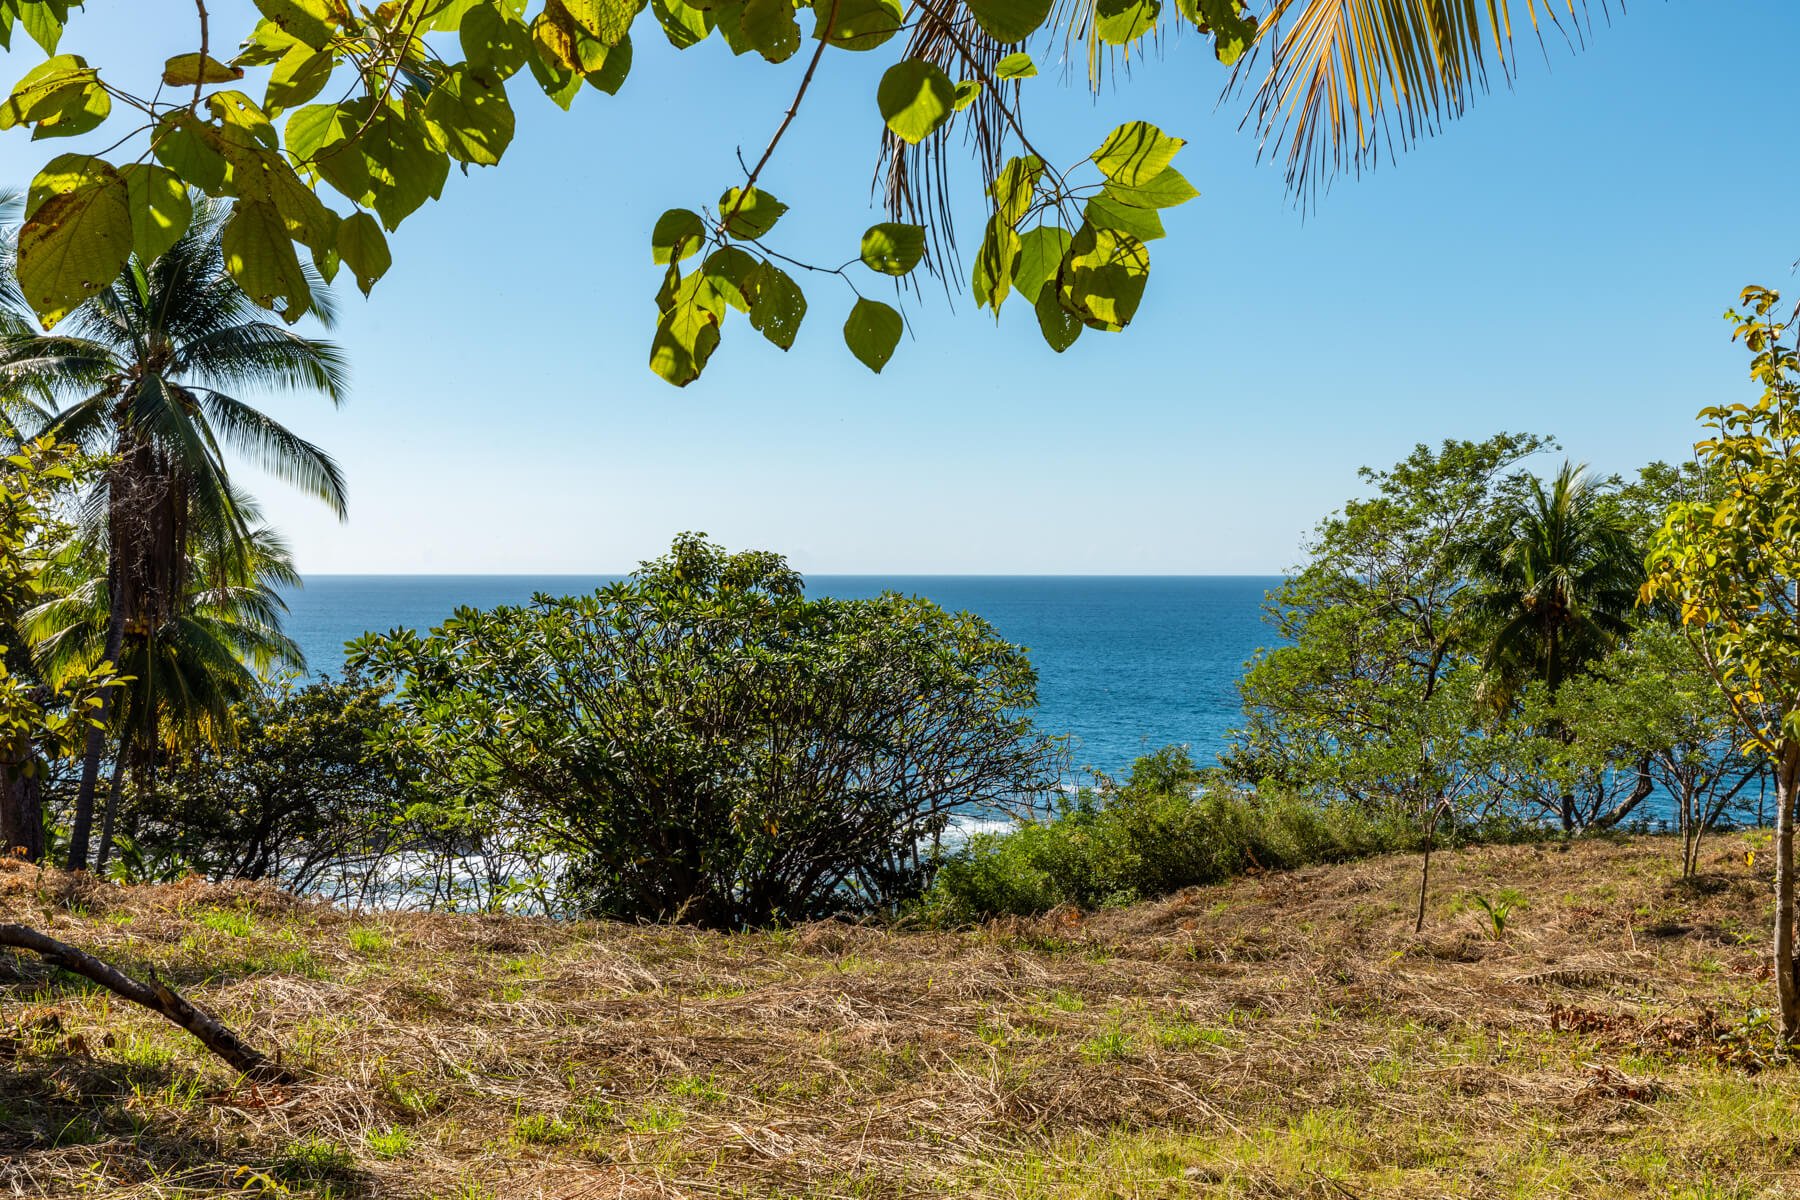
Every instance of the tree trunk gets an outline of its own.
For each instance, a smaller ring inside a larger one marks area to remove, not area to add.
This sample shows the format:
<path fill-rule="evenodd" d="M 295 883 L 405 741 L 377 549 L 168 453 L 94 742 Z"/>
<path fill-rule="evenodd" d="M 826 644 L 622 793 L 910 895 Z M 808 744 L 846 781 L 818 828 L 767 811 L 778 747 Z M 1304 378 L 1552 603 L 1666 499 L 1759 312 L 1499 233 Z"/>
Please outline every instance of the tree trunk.
<path fill-rule="evenodd" d="M 1439 815 L 1439 807 L 1434 805 L 1424 819 L 1424 842 L 1415 927 L 1415 934 L 1422 933 L 1426 910 L 1430 862 L 1434 843 L 1435 829 Z"/>
<path fill-rule="evenodd" d="M 0 766 L 0 855 L 22 854 L 26 860 L 34 863 L 42 861 L 46 850 L 43 818 L 41 765 L 36 762 L 35 750 L 29 737 L 21 735 L 14 742 L 11 752 Z"/>
<path fill-rule="evenodd" d="M 1783 739 L 1777 770 L 1777 801 L 1775 848 L 1775 927 L 1773 937 L 1773 966 L 1784 1041 L 1790 1044 L 1800 1041 L 1800 981 L 1795 972 L 1795 884 L 1794 861 L 1796 777 L 1800 775 L 1800 740 Z"/>
<path fill-rule="evenodd" d="M 107 802 L 103 812 L 98 846 L 95 858 L 95 873 L 103 873 L 109 860 L 114 840 L 116 819 L 121 800 L 125 776 L 129 735 L 121 736 L 117 758 L 115 762 Z"/>
<path fill-rule="evenodd" d="M 76 798 L 67 864 L 69 871 L 86 870 L 88 863 L 95 797 L 101 760 L 105 751 L 106 729 L 112 712 L 114 688 L 101 689 L 100 705 L 96 717 L 96 725 L 88 731 L 81 778 Z M 119 589 L 113 586 L 110 590 L 111 604 L 104 660 L 117 666 L 123 647 L 125 615 L 120 605 Z"/>
<path fill-rule="evenodd" d="M 57 966 L 95 982 L 130 1001 L 162 1015 L 197 1037 L 204 1045 L 247 1078 L 257 1082 L 290 1083 L 297 1081 L 291 1073 L 247 1044 L 220 1022 L 153 977 L 147 984 L 80 950 L 20 924 L 0 924 L 0 945 L 32 951 Z"/>

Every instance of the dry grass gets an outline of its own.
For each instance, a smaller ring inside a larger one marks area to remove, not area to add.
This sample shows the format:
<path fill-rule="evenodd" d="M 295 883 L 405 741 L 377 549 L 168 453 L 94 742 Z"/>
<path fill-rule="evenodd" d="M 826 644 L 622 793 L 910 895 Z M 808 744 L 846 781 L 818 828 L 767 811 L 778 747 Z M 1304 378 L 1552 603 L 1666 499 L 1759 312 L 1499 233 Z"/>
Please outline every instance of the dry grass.
<path fill-rule="evenodd" d="M 307 1086 L 264 1090 L 240 1085 L 174 1028 L 24 960 L 0 961 L 0 1195 L 136 1197 L 251 1195 L 483 1198 L 790 1196 L 801 1197 L 1800 1196 L 1800 1073 L 1773 1057 L 1768 1029 L 1745 1024 L 1769 992 L 1762 952 L 1771 899 L 1764 863 L 1746 864 L 1751 835 L 1717 841 L 1698 885 L 1674 879 L 1678 847 L 1665 840 L 1475 850 L 1438 859 L 1428 935 L 1410 935 L 1414 862 L 1400 858 L 1252 878 L 1125 910 L 934 934 L 823 924 L 783 933 L 728 936 L 683 930 L 432 915 L 357 917 L 256 888 L 187 885 L 121 890 L 13 866 L 0 870 L 0 911 L 140 970 L 154 969 L 307 1075 Z M 1471 898 L 1512 903 L 1503 938 Z"/>

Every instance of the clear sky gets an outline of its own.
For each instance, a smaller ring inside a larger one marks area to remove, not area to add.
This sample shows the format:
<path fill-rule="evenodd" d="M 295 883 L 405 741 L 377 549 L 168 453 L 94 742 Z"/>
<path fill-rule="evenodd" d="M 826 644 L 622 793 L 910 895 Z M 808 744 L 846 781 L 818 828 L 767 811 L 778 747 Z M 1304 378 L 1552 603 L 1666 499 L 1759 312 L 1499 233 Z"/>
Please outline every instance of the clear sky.
<path fill-rule="evenodd" d="M 255 481 L 307 572 L 614 572 L 659 552 L 677 530 L 704 529 L 731 546 L 779 549 L 806 572 L 1268 573 L 1292 564 L 1306 528 L 1356 490 L 1356 467 L 1395 461 L 1416 442 L 1518 429 L 1556 434 L 1572 455 L 1613 471 L 1688 452 L 1699 406 L 1744 395 L 1744 357 L 1718 315 L 1753 280 L 1800 293 L 1799 3 L 1736 0 L 1730 19 L 1704 19 L 1695 0 L 1668 0 L 1599 21 L 1581 54 L 1528 42 L 1520 80 L 1399 161 L 1338 185 L 1303 219 L 1239 122 L 1244 101 L 1217 102 L 1225 75 L 1200 37 L 1176 37 L 1097 99 L 1053 69 L 1026 86 L 1033 141 L 1064 163 L 1081 159 L 1117 121 L 1142 117 L 1191 140 L 1177 162 L 1204 195 L 1169 215 L 1139 319 L 1124 335 L 1087 334 L 1062 357 L 1045 348 L 1024 305 L 995 323 L 960 295 L 953 312 L 939 291 L 909 305 L 917 331 L 878 378 L 852 360 L 838 332 L 851 298 L 830 280 L 808 284 L 812 310 L 786 356 L 735 321 L 702 381 L 677 392 L 644 367 L 655 313 L 647 231 L 663 208 L 709 204 L 766 144 L 805 66 L 733 59 L 717 39 L 678 55 L 644 17 L 632 76 L 616 99 L 588 89 L 564 115 L 522 78 L 513 87 L 521 132 L 500 167 L 459 177 L 394 235 L 395 267 L 367 301 L 344 283 L 339 339 L 355 369 L 351 401 L 338 413 L 313 397 L 270 399 L 273 412 L 334 452 L 349 474 L 352 514 L 345 525 L 272 481 Z M 842 262 L 874 219 L 868 183 L 880 126 L 868 56 L 828 54 L 807 104 L 761 181 L 790 206 L 775 243 Z M 195 43 L 187 0 L 90 0 L 64 45 L 103 66 L 133 62 L 140 80 Z M 0 167 L 19 186 L 59 143 L 32 143 L 0 136 Z M 212 0 L 215 29 L 248 29 L 249 0 Z"/>

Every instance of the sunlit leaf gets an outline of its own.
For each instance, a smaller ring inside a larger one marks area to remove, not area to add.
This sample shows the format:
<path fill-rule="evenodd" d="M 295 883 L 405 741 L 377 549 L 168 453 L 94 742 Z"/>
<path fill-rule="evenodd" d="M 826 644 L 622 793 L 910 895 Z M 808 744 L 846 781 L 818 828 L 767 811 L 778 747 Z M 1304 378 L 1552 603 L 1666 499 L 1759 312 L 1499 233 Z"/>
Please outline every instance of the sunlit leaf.
<path fill-rule="evenodd" d="M 787 206 L 767 192 L 753 188 L 746 193 L 734 186 L 720 197 L 718 209 L 726 232 L 733 237 L 749 240 L 759 239 L 768 233 L 787 210 Z"/>
<path fill-rule="evenodd" d="M 906 142 L 916 144 L 934 132 L 948 120 L 955 108 L 955 85 L 936 64 L 910 58 L 894 65 L 884 73 L 877 90 L 878 107 L 888 128 Z"/>
<path fill-rule="evenodd" d="M 1169 166 L 1174 155 L 1185 143 L 1182 139 L 1170 137 L 1148 122 L 1136 121 L 1118 126 L 1091 157 L 1105 175 L 1122 185 L 1136 187 L 1150 182 Z"/>
<path fill-rule="evenodd" d="M 860 253 L 861 261 L 873 270 L 887 275 L 901 276 L 911 272 L 921 259 L 925 248 L 926 232 L 924 226 L 902 223 L 880 223 L 868 229 L 861 240 Z"/>
<path fill-rule="evenodd" d="M 51 160 L 33 181 L 27 217 L 17 237 L 17 275 L 23 295 L 48 330 L 69 311 L 118 279 L 133 249 L 133 232 L 127 182 L 104 160 L 84 155 L 63 155 Z"/>
<path fill-rule="evenodd" d="M 845 343 L 855 356 L 873 371 L 879 373 L 891 357 L 904 329 L 904 321 L 899 312 L 883 302 L 859 298 L 846 319 L 843 329 Z"/>
<path fill-rule="evenodd" d="M 186 185 L 171 171 L 155 164 L 135 163 L 119 168 L 119 175 L 126 181 L 132 229 L 133 250 L 139 260 L 147 263 L 159 257 L 175 244 L 186 231 L 191 221 L 192 207 Z"/>

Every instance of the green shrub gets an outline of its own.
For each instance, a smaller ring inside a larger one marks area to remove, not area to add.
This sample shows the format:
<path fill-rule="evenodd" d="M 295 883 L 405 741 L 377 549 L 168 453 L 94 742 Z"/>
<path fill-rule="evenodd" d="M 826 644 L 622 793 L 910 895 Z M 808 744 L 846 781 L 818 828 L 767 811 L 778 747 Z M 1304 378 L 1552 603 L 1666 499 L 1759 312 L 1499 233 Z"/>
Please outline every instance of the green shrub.
<path fill-rule="evenodd" d="M 1052 818 L 1021 824 L 1009 832 L 977 835 L 943 864 L 923 909 L 935 921 L 956 924 L 1007 915 L 1033 915 L 1065 903 L 1089 909 L 1165 895 L 1189 886 L 1221 882 L 1248 869 L 1283 869 L 1418 848 L 1421 839 L 1413 822 L 1344 804 L 1324 806 L 1292 796 L 1238 791 L 1206 780 L 1182 747 L 1169 747 L 1138 760 L 1122 787 L 1105 780 L 1068 800 Z M 1515 823 L 1455 831 L 1450 840 L 1516 840 L 1542 834 L 1529 826 Z"/>

